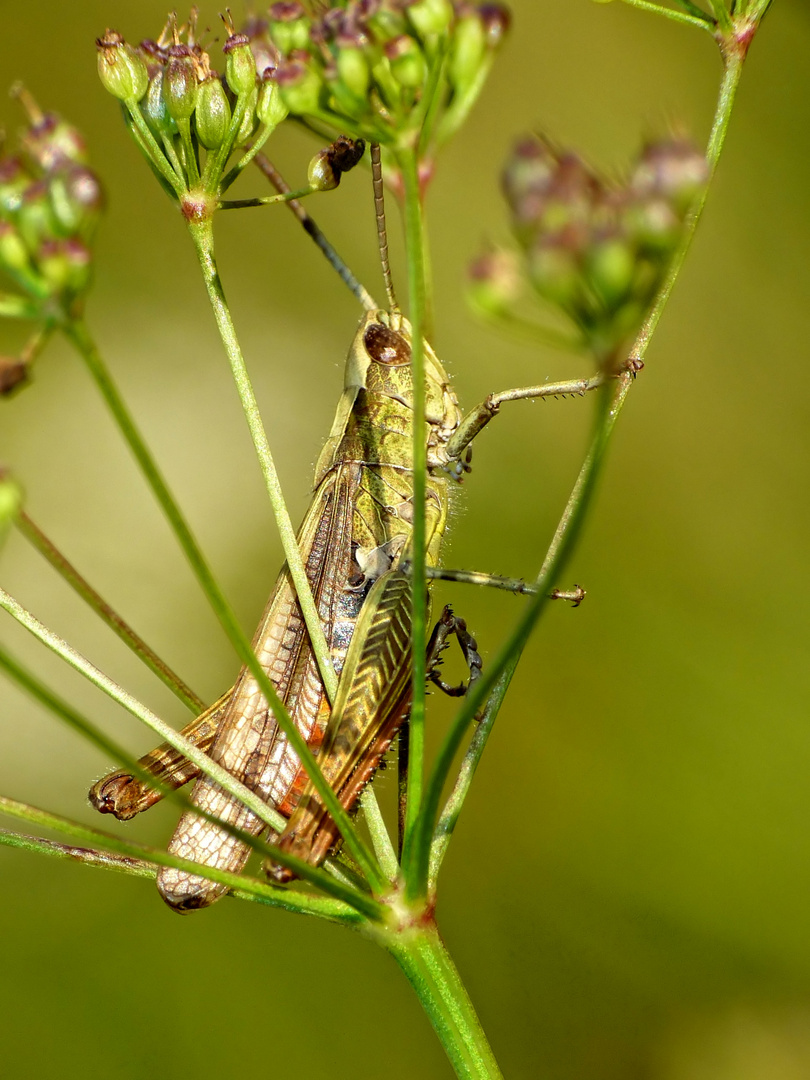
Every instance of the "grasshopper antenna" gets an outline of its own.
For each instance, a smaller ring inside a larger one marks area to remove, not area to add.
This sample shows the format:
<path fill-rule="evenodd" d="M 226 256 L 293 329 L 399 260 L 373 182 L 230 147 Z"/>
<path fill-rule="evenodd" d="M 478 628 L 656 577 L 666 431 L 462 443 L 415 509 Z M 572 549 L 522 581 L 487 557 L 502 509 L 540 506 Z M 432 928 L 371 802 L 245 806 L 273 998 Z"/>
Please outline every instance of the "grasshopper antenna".
<path fill-rule="evenodd" d="M 298 199 L 287 200 L 287 205 L 345 284 L 367 312 L 377 310 L 379 306 L 371 295 L 358 280 L 308 212 Z M 270 160 L 260 152 L 255 158 L 256 165 L 277 191 L 281 194 L 288 194 L 292 190 Z"/>
<path fill-rule="evenodd" d="M 390 264 L 385 211 L 384 194 L 380 145 L 376 143 L 371 143 L 370 150 L 378 243 L 382 270 L 388 303 L 392 314 L 399 315 L 400 311 L 393 284 Z"/>

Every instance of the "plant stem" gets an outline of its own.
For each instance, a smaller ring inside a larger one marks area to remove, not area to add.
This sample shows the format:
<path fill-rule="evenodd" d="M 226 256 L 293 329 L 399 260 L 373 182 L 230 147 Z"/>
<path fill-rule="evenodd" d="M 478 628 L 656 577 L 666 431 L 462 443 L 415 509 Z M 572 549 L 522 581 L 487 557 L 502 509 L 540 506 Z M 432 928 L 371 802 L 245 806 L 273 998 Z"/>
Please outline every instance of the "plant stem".
<path fill-rule="evenodd" d="M 441 939 L 435 924 L 431 922 L 420 929 L 385 937 L 383 943 L 402 969 L 420 1001 L 458 1077 L 464 1080 L 498 1080 L 502 1075 L 472 1003 L 455 966 Z"/>
<path fill-rule="evenodd" d="M 204 701 L 190 689 L 103 598 L 99 594 L 25 512 L 21 510 L 16 522 L 18 529 L 32 545 L 57 571 L 64 579 L 91 608 L 165 684 L 192 712 L 201 713 L 206 707 Z"/>
<path fill-rule="evenodd" d="M 647 0 L 623 0 L 627 4 L 634 7 L 661 15 L 671 20 L 682 24 L 689 25 L 713 32 L 716 24 L 707 16 L 702 19 L 682 12 L 678 12 Z"/>
<path fill-rule="evenodd" d="M 410 869 L 411 849 L 415 829 L 422 807 L 424 763 L 425 688 L 426 678 L 426 607 L 427 581 L 425 571 L 426 525 L 426 470 L 424 338 L 426 299 L 421 197 L 417 156 L 412 150 L 400 154 L 397 159 L 404 183 L 404 209 L 409 290 L 409 314 L 411 325 L 413 417 L 413 508 L 411 568 L 413 613 L 412 640 L 413 671 L 412 678 L 412 701 L 409 730 L 409 761 L 403 859 L 403 867 L 409 899 L 414 899 L 419 893 L 409 890 L 413 877 Z"/>
<path fill-rule="evenodd" d="M 453 729 L 461 732 L 474 715 L 485 693 L 489 694 L 478 726 L 466 754 L 454 788 L 445 806 L 432 841 L 429 877 L 433 887 L 451 836 L 487 741 L 519 661 L 526 638 L 522 637 L 522 627 L 527 620 L 533 623 L 540 616 L 550 581 L 549 566 L 555 574 L 561 563 L 560 554 L 564 544 L 570 547 L 570 526 L 583 512 L 582 501 L 593 488 L 593 473 L 614 429 L 616 421 L 633 384 L 630 374 L 622 377 L 613 398 L 610 410 L 603 414 L 604 430 L 597 433 L 556 530 L 537 580 L 540 591 L 512 636 L 461 708 L 460 717 Z M 682 267 L 704 208 L 709 188 L 708 183 L 696 200 L 687 219 L 683 239 L 673 258 L 666 278 L 630 352 L 631 358 L 643 360 Z M 744 56 L 732 51 L 726 59 L 706 155 L 710 168 L 710 181 L 714 176 L 725 140 L 742 71 Z"/>
<path fill-rule="evenodd" d="M 207 292 L 232 372 L 270 500 L 287 563 L 321 675 L 330 701 L 334 700 L 337 687 L 337 680 L 329 649 L 287 508 L 251 381 L 241 351 L 216 264 L 211 223 L 207 221 L 189 226 L 199 260 Z"/>

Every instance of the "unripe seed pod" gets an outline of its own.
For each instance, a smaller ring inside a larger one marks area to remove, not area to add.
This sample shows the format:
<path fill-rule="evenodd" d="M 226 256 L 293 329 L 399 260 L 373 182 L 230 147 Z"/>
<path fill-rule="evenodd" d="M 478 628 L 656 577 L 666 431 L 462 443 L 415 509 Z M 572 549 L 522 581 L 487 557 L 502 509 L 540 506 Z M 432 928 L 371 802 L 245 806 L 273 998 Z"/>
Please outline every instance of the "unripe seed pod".
<path fill-rule="evenodd" d="M 329 149 L 323 149 L 309 162 L 307 176 L 310 187 L 318 191 L 332 190 L 340 184 L 340 173 L 333 166 Z"/>
<path fill-rule="evenodd" d="M 29 186 L 24 194 L 16 220 L 16 224 L 23 241 L 31 251 L 35 251 L 41 242 L 55 237 L 60 231 L 56 217 L 50 200 L 47 182 L 43 180 L 35 182 Z"/>
<path fill-rule="evenodd" d="M 257 79 L 256 63 L 251 50 L 249 38 L 244 34 L 231 34 L 227 40 L 223 48 L 226 58 L 226 77 L 229 88 L 239 96 L 249 93 L 256 87 Z"/>
<path fill-rule="evenodd" d="M 56 219 L 64 235 L 80 235 L 86 239 L 92 235 L 101 213 L 104 202 L 102 190 L 97 178 L 91 170 L 80 165 L 74 165 L 70 169 L 51 176 L 49 184 L 49 194 Z"/>
<path fill-rule="evenodd" d="M 21 272 L 27 270 L 30 265 L 29 250 L 13 225 L 0 219 L 0 265 L 12 272 Z"/>
<path fill-rule="evenodd" d="M 635 255 L 629 244 L 621 237 L 608 237 L 590 245 L 587 253 L 586 266 L 589 281 L 595 293 L 609 310 L 615 309 L 627 296 L 633 281 L 635 266 Z"/>
<path fill-rule="evenodd" d="M 470 267 L 467 294 L 469 302 L 480 311 L 492 314 L 498 314 L 508 311 L 517 298 L 520 285 L 519 272 L 514 254 L 506 251 L 492 251 L 477 259 Z"/>
<path fill-rule="evenodd" d="M 389 61 L 392 74 L 401 87 L 408 89 L 417 89 L 423 85 L 427 74 L 427 63 L 421 48 L 415 40 L 409 35 L 400 35 L 386 42 L 384 49 L 385 56 Z"/>
<path fill-rule="evenodd" d="M 261 123 L 272 130 L 285 119 L 288 114 L 288 110 L 283 100 L 279 86 L 274 79 L 267 79 L 263 83 L 259 93 L 257 107 L 257 115 Z"/>
<path fill-rule="evenodd" d="M 454 29 L 448 68 L 449 77 L 456 90 L 463 93 L 471 86 L 479 70 L 486 53 L 487 44 L 484 24 L 477 13 L 472 13 L 459 19 Z"/>
<path fill-rule="evenodd" d="M 336 62 L 339 78 L 353 96 L 365 101 L 368 92 L 370 81 L 370 71 L 367 59 L 362 49 L 356 46 L 338 47 Z"/>
<path fill-rule="evenodd" d="M 163 96 L 168 113 L 175 121 L 188 120 L 193 115 L 199 95 L 199 84 L 196 64 L 189 47 L 183 44 L 170 48 L 170 57 L 163 76 Z"/>
<path fill-rule="evenodd" d="M 231 108 L 220 79 L 215 72 L 200 85 L 195 115 L 196 132 L 199 140 L 206 149 L 211 150 L 219 148 L 225 140 L 231 121 Z"/>
<path fill-rule="evenodd" d="M 318 74 L 308 65 L 299 60 L 291 60 L 282 62 L 276 73 L 276 80 L 279 86 L 284 103 L 293 115 L 302 115 L 316 111 L 319 107 L 322 81 Z"/>
<path fill-rule="evenodd" d="M 567 310 L 572 310 L 581 298 L 581 279 L 579 261 L 576 255 L 564 242 L 550 241 L 537 246 L 529 253 L 529 271 L 532 284 L 540 295 Z"/>
<path fill-rule="evenodd" d="M 488 48 L 493 49 L 498 47 L 509 30 L 511 25 L 511 14 L 508 8 L 501 4 L 495 3 L 486 3 L 479 6 L 478 13 L 484 28 L 486 41 Z"/>
<path fill-rule="evenodd" d="M 253 90 L 248 93 L 244 115 L 235 139 L 235 145 L 241 146 L 251 138 L 257 129 L 258 123 L 257 112 L 256 114 L 258 99 L 258 88 L 254 86 Z"/>
<path fill-rule="evenodd" d="M 158 140 L 165 136 L 170 138 L 178 132 L 177 124 L 168 111 L 166 100 L 163 91 L 163 71 L 160 71 L 151 78 L 147 92 L 140 105 L 141 111 L 148 126 Z"/>
<path fill-rule="evenodd" d="M 50 172 L 61 165 L 72 162 L 85 164 L 87 160 L 86 143 L 76 128 L 62 120 L 56 114 L 47 113 L 25 133 L 21 140 L 23 150 L 44 172 Z"/>
<path fill-rule="evenodd" d="M 417 2 L 409 5 L 406 10 L 407 16 L 421 38 L 440 34 L 447 30 L 454 18 L 454 12 L 451 0 L 417 0 Z"/>
<path fill-rule="evenodd" d="M 146 92 L 149 80 L 146 65 L 139 55 L 124 40 L 116 31 L 107 30 L 104 37 L 97 40 L 99 75 L 104 86 L 113 96 L 125 102 L 139 102 Z"/>
<path fill-rule="evenodd" d="M 311 44 L 310 37 L 311 22 L 307 17 L 304 7 L 299 2 L 279 2 L 271 5 L 268 11 L 269 23 L 269 30 L 272 38 L 281 53 L 286 56 L 298 49 L 307 50 Z"/>

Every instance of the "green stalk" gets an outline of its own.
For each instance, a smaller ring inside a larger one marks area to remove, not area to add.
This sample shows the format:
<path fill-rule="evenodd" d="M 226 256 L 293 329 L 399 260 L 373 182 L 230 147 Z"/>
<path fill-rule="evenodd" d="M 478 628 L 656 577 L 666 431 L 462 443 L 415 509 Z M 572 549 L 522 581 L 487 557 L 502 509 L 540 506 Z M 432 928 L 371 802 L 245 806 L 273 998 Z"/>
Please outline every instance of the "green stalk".
<path fill-rule="evenodd" d="M 419 999 L 458 1077 L 462 1080 L 500 1080 L 502 1075 L 469 996 L 456 968 L 442 941 L 434 923 L 431 922 L 417 929 L 383 937 L 381 942 L 399 964 Z"/>
<path fill-rule="evenodd" d="M 31 822 L 39 826 L 55 830 L 89 844 L 98 845 L 105 849 L 161 866 L 171 867 L 194 875 L 203 876 L 269 905 L 307 914 L 316 914 L 342 922 L 359 922 L 364 920 L 364 915 L 339 902 L 295 893 L 291 894 L 253 878 L 199 865 L 194 862 L 139 843 L 123 840 L 118 836 L 85 826 L 70 819 L 0 796 L 0 813 Z"/>
<path fill-rule="evenodd" d="M 582 517 L 582 501 L 593 487 L 589 476 L 598 465 L 596 457 L 604 452 L 618 417 L 633 384 L 632 377 L 623 376 L 608 413 L 603 416 L 604 430 L 596 435 L 545 557 L 537 582 L 540 591 L 507 643 L 463 705 L 448 739 L 457 731 L 461 735 L 488 693 L 479 725 L 465 756 L 459 776 L 442 814 L 432 841 L 432 851 L 429 861 L 429 880 L 433 887 L 450 839 L 487 741 L 516 669 L 526 640 L 523 631 L 527 620 L 533 626 L 542 611 L 550 582 L 549 566 L 558 567 L 561 563 L 560 553 L 573 521 Z M 681 245 L 674 254 L 665 280 L 630 352 L 630 357 L 643 359 L 671 294 L 691 244 L 708 196 L 709 183 L 696 199 L 688 217 Z M 743 51 L 729 50 L 725 55 L 725 65 L 706 153 L 710 169 L 710 181 L 714 177 L 726 137 L 744 61 Z"/>
<path fill-rule="evenodd" d="M 192 712 L 201 713 L 206 707 L 205 702 L 189 688 L 104 599 L 99 594 L 25 512 L 21 511 L 16 522 L 19 531 L 119 638 L 136 654 Z"/>
<path fill-rule="evenodd" d="M 682 24 L 694 26 L 714 33 L 715 23 L 707 17 L 702 19 L 686 13 L 673 10 L 647 0 L 624 0 L 624 3 L 634 7 L 661 15 L 671 20 Z"/>
<path fill-rule="evenodd" d="M 413 442 L 412 459 L 413 476 L 412 587 L 413 618 L 412 639 L 413 672 L 412 677 L 412 705 L 409 724 L 407 798 L 402 862 L 409 900 L 419 894 L 411 891 L 412 874 L 410 865 L 413 836 L 421 812 L 423 794 L 426 660 L 426 607 L 427 581 L 425 569 L 426 531 L 426 477 L 424 327 L 426 300 L 421 196 L 418 173 L 418 160 L 415 151 L 401 152 L 397 160 L 404 182 L 404 209 L 409 290 L 409 314 L 412 331 Z"/>

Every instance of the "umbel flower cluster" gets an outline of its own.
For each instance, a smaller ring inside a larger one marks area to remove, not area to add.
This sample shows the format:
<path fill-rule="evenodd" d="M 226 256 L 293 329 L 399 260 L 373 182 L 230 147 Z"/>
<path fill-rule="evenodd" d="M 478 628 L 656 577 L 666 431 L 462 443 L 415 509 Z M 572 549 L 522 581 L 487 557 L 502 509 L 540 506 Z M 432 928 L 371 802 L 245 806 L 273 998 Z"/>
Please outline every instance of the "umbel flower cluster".
<path fill-rule="evenodd" d="M 516 256 L 501 253 L 481 259 L 473 269 L 473 299 L 478 305 L 500 313 L 508 312 L 516 299 L 515 283 L 526 278 L 536 293 L 575 324 L 582 343 L 604 360 L 609 360 L 625 340 L 637 330 L 664 277 L 673 253 L 680 243 L 689 210 L 708 182 L 709 170 L 705 157 L 684 138 L 674 136 L 646 145 L 626 182 L 614 185 L 591 169 L 573 152 L 559 152 L 539 136 L 519 141 L 503 173 L 503 188 L 510 208 L 512 228 L 520 250 Z"/>
<path fill-rule="evenodd" d="M 226 15 L 225 72 L 217 73 L 198 33 L 196 8 L 183 28 L 172 15 L 158 38 L 132 46 L 111 29 L 97 42 L 100 77 L 106 88 L 122 102 L 131 131 L 165 188 L 194 216 L 194 198 L 208 198 L 197 209 L 207 213 L 289 113 L 324 137 L 344 136 L 418 154 L 423 163 L 461 126 L 483 85 L 496 49 L 510 23 L 503 6 L 443 0 L 350 0 L 338 6 L 317 5 L 318 15 L 297 2 L 273 3 L 263 18 L 253 17 L 239 33 Z M 334 186 L 340 175 L 325 177 L 317 167 L 310 174 L 311 188 Z M 227 165 L 235 151 L 243 154 L 228 172 Z"/>
<path fill-rule="evenodd" d="M 294 1 L 271 4 L 266 18 L 252 20 L 246 28 L 259 66 L 272 66 L 286 106 L 295 116 L 393 149 L 420 146 L 424 156 L 444 142 L 460 127 L 483 86 L 496 50 L 509 26 L 509 11 L 500 4 L 456 2 L 449 0 L 348 0 L 312 18 L 302 4 Z"/>
<path fill-rule="evenodd" d="M 91 243 L 104 204 L 100 182 L 87 165 L 86 146 L 78 131 L 53 113 L 43 113 L 23 89 L 15 91 L 28 113 L 28 125 L 20 134 L 19 145 L 10 151 L 4 146 L 0 155 L 0 274 L 4 279 L 4 312 L 48 325 L 58 321 L 78 305 L 91 281 Z M 9 392 L 26 380 L 30 354 L 15 358 L 0 358 L 0 394 Z"/>

